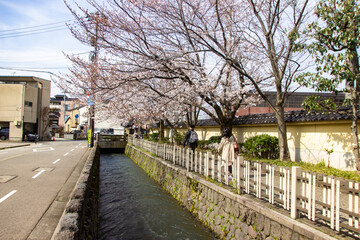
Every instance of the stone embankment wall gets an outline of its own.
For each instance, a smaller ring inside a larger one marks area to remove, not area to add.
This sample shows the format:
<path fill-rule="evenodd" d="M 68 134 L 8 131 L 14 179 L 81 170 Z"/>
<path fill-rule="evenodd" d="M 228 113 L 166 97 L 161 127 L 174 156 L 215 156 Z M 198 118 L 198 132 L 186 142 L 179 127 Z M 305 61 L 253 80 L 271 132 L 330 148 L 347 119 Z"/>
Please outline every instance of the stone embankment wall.
<path fill-rule="evenodd" d="M 86 239 L 97 239 L 98 219 L 98 206 L 99 184 L 100 151 L 96 144 L 92 149 L 86 162 L 79 178 L 75 186 L 62 216 L 52 239 L 59 240 Z"/>
<path fill-rule="evenodd" d="M 220 186 L 205 179 L 200 175 L 188 172 L 184 169 L 135 148 L 128 144 L 125 153 L 147 173 L 151 177 L 157 181 L 167 191 L 192 213 L 222 239 L 236 239 L 240 240 L 249 239 L 289 239 L 293 240 L 300 239 L 335 239 L 323 233 L 266 207 L 264 204 L 254 200 L 253 198 L 233 193 L 230 189 Z"/>

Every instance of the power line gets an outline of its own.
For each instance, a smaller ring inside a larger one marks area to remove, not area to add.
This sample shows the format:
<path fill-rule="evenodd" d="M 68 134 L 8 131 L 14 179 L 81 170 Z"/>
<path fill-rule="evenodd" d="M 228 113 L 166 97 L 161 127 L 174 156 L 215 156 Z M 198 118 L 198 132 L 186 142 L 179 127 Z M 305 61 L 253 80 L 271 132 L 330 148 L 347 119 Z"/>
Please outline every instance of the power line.
<path fill-rule="evenodd" d="M 0 69 L 8 70 L 19 71 L 33 72 L 44 73 L 50 74 L 55 76 L 59 76 L 58 75 L 50 71 L 46 71 L 33 69 L 26 69 L 16 68 L 0 67 Z M 46 68 L 49 69 L 54 69 L 52 68 Z"/>
<path fill-rule="evenodd" d="M 57 22 L 46 24 L 39 25 L 27 27 L 20 28 L 14 29 L 4 30 L 0 30 L 0 33 L 7 32 L 22 30 L 26 29 L 30 29 L 42 27 L 46 26 L 55 25 L 62 23 L 64 23 L 72 21 L 73 20 L 65 20 L 63 21 Z"/>
<path fill-rule="evenodd" d="M 60 27 L 56 28 L 53 28 L 48 30 L 40 31 L 35 31 L 27 33 L 17 33 L 0 35 L 0 39 L 10 38 L 17 37 L 33 35 L 39 34 L 52 32 L 57 31 L 65 30 L 69 28 L 66 27 Z"/>

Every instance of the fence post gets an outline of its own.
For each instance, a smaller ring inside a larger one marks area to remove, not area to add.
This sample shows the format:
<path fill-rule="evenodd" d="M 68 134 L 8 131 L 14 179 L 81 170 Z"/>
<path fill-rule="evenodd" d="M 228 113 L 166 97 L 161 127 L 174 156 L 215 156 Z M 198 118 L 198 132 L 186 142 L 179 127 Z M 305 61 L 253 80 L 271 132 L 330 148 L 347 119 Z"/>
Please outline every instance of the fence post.
<path fill-rule="evenodd" d="M 225 184 L 228 185 L 229 183 L 229 174 L 228 170 L 229 166 L 229 159 L 226 159 L 225 163 L 224 176 L 225 180 Z M 221 171 L 221 166 L 220 168 L 220 175 L 219 173 L 220 179 L 220 183 L 221 181 L 221 176 L 222 172 Z M 222 160 L 220 155 L 220 161 L 222 164 Z"/>
<path fill-rule="evenodd" d="M 258 162 L 255 163 L 256 170 L 254 171 L 256 187 L 256 197 L 261 198 L 261 164 Z"/>
<path fill-rule="evenodd" d="M 173 145 L 173 153 L 172 157 L 174 165 L 177 163 L 175 163 L 176 155 L 176 147 L 177 146 Z"/>
<path fill-rule="evenodd" d="M 191 148 L 189 151 L 189 159 L 190 157 L 189 162 L 189 171 L 193 171 L 195 169 L 193 167 L 194 153 Z"/>
<path fill-rule="evenodd" d="M 335 228 L 336 231 L 339 231 L 340 225 L 340 180 L 338 179 L 336 179 L 336 207 L 335 212 L 336 210 Z"/>
<path fill-rule="evenodd" d="M 220 182 L 221 184 L 222 180 L 222 161 L 221 156 L 217 155 L 216 154 L 217 164 L 218 162 L 217 167 L 217 172 L 218 170 L 217 174 L 218 182 Z"/>
<path fill-rule="evenodd" d="M 198 172 L 198 153 L 195 149 L 194 154 L 194 171 L 197 172 Z"/>
<path fill-rule="evenodd" d="M 203 155 L 202 157 L 202 151 L 200 151 L 199 154 L 199 173 L 204 175 L 204 172 L 202 171 L 203 167 L 202 169 L 203 161 L 203 157 L 202 159 Z"/>
<path fill-rule="evenodd" d="M 291 195 L 291 218 L 296 219 L 298 215 L 297 210 L 297 198 L 298 188 L 297 179 L 299 175 L 300 177 L 301 172 L 301 168 L 299 167 L 294 166 L 292 167 L 291 186 L 291 190 L 292 188 Z"/>
<path fill-rule="evenodd" d="M 189 148 L 187 148 L 186 151 L 186 166 L 187 172 L 189 172 L 190 162 L 189 164 L 190 160 L 190 155 L 189 157 L 190 153 Z"/>
<path fill-rule="evenodd" d="M 212 154 L 212 177 L 215 181 L 215 154 Z"/>
<path fill-rule="evenodd" d="M 205 157 L 205 176 L 208 177 L 209 175 L 209 164 L 210 166 L 209 161 L 209 153 L 207 150 Z"/>
<path fill-rule="evenodd" d="M 244 172 L 245 178 L 245 191 L 248 195 L 250 192 L 249 188 L 250 184 L 249 186 L 250 178 L 250 161 L 246 160 L 245 162 L 244 160 L 245 166 L 245 174 Z"/>

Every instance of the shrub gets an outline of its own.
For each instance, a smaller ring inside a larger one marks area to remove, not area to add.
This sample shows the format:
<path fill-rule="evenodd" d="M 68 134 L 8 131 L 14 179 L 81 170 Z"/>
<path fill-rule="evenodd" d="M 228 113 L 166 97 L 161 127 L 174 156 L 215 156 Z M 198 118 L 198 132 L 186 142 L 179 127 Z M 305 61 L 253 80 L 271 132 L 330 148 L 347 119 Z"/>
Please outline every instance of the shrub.
<path fill-rule="evenodd" d="M 179 145 L 183 144 L 185 137 L 186 132 L 176 132 L 174 133 L 174 137 L 173 137 L 175 142 Z"/>
<path fill-rule="evenodd" d="M 198 143 L 198 148 L 201 149 L 208 149 L 207 145 L 208 145 L 209 142 L 206 140 L 199 140 Z"/>
<path fill-rule="evenodd" d="M 207 142 L 210 143 L 220 143 L 221 141 L 221 136 L 213 136 L 209 138 Z"/>
<path fill-rule="evenodd" d="M 158 142 L 161 143 L 165 143 L 170 144 L 171 143 L 169 138 L 168 137 L 164 137 L 161 141 Z"/>
<path fill-rule="evenodd" d="M 152 141 L 158 141 L 159 139 L 159 133 L 158 132 L 154 132 L 154 133 L 149 134 L 149 140 Z"/>
<path fill-rule="evenodd" d="M 263 134 L 249 138 L 245 141 L 244 145 L 246 152 L 254 157 L 257 157 L 271 159 L 275 159 L 279 157 L 279 153 L 278 138 L 276 137 L 271 136 L 267 134 Z"/>

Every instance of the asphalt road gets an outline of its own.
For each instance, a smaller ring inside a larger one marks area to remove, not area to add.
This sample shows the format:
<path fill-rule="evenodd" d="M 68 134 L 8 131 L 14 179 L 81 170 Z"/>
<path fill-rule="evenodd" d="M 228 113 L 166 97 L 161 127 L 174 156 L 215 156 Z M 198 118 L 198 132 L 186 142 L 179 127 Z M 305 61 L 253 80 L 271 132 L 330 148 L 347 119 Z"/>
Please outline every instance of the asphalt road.
<path fill-rule="evenodd" d="M 78 178 L 88 154 L 87 141 L 69 141 L 64 141 L 42 142 L 28 146 L 8 149 L 0 150 L 0 240 L 23 239 L 50 239 L 54 231 L 72 190 Z"/>

